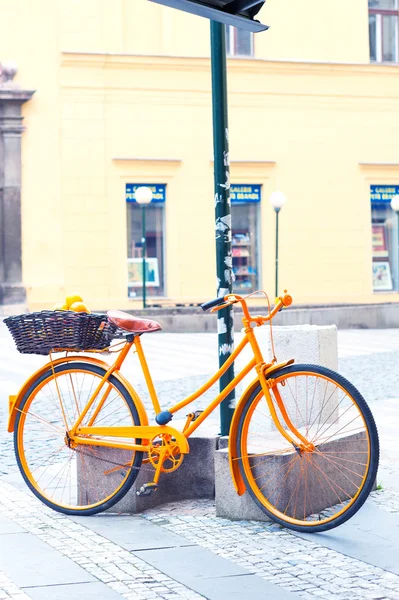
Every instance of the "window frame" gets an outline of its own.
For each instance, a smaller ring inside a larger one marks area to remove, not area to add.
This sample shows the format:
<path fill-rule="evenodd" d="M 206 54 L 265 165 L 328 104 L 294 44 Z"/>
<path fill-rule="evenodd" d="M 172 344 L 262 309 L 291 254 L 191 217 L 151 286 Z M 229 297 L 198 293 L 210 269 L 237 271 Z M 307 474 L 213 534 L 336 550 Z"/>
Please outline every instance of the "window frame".
<path fill-rule="evenodd" d="M 140 213 L 140 219 L 142 214 L 142 207 L 136 201 L 131 198 L 132 190 L 141 186 L 146 186 L 152 189 L 155 197 L 150 204 L 144 210 L 153 210 L 160 207 L 162 211 L 161 217 L 162 237 L 162 268 L 159 266 L 160 280 L 162 289 L 162 293 L 158 295 L 149 293 L 148 286 L 146 284 L 147 298 L 155 302 L 161 299 L 168 298 L 168 284 L 167 261 L 167 246 L 166 242 L 167 232 L 167 207 L 168 187 L 167 183 L 131 183 L 130 180 L 125 185 L 126 225 L 127 258 L 129 259 L 129 250 L 132 239 L 132 232 L 130 231 L 131 223 L 129 215 L 129 204 L 132 211 L 134 206 Z M 143 296 L 143 290 L 141 285 L 141 295 L 133 296 L 129 296 L 129 284 L 127 290 L 127 295 L 129 300 L 142 300 Z M 157 187 L 164 187 L 164 197 L 160 200 L 156 198 L 156 194 L 160 193 Z M 159 258 L 157 255 L 155 258 Z"/>
<path fill-rule="evenodd" d="M 369 59 L 374 63 L 395 64 L 399 64 L 399 3 L 396 9 L 371 8 L 369 7 L 368 11 L 369 16 L 374 15 L 376 18 L 376 60 Z M 397 23 L 396 38 L 396 56 L 394 61 L 383 61 L 384 35 L 383 16 L 396 16 Z"/>

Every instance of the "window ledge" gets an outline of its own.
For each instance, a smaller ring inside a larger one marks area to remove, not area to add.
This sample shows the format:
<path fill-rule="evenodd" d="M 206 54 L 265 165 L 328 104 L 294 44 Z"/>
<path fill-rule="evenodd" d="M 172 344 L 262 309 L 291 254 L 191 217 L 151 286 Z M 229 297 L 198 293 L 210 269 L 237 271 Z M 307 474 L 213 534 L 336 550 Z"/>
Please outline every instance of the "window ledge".
<path fill-rule="evenodd" d="M 384 61 L 370 60 L 370 65 L 375 66 L 383 65 L 384 66 L 399 66 L 399 61 Z"/>
<path fill-rule="evenodd" d="M 255 55 L 251 54 L 252 55 L 248 55 L 242 54 L 244 55 L 238 54 L 227 54 L 227 59 L 254 59 L 256 58 Z"/>

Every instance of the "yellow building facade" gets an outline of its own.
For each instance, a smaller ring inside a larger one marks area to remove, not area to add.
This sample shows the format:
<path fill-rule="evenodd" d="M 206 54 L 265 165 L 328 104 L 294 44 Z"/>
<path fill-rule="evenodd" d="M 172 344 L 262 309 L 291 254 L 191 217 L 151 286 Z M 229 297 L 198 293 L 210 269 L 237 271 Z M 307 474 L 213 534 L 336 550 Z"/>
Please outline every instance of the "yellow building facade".
<path fill-rule="evenodd" d="M 23 106 L 25 131 L 22 140 L 22 265 L 29 309 L 47 308 L 70 292 L 79 292 L 92 309 L 141 307 L 139 274 L 141 213 L 132 201 L 134 186 L 145 184 L 159 192 L 158 199 L 147 212 L 148 252 L 153 268 L 149 303 L 199 302 L 216 296 L 211 85 L 209 50 L 209 21 L 142 0 L 0 0 L 0 60 L 15 60 L 19 69 L 14 82 L 36 93 Z M 251 276 L 274 297 L 275 215 L 268 199 L 273 191 L 281 189 L 289 200 L 280 213 L 280 283 L 292 293 L 296 303 L 318 303 L 398 301 L 398 219 L 388 202 L 399 188 L 399 75 L 397 60 L 385 46 L 370 62 L 370 43 L 378 45 L 384 16 L 396 17 L 396 0 L 382 0 L 381 10 L 392 9 L 378 21 L 366 0 L 284 0 L 268 0 L 259 17 L 271 30 L 240 40 L 229 30 L 228 86 L 231 181 L 237 202 L 231 205 L 238 277 L 249 292 Z M 246 262 L 243 247 L 251 237 L 252 251 Z M 247 55 L 233 56 L 241 42 Z M 245 193 L 259 201 L 245 203 Z M 241 218 L 234 230 L 235 211 Z"/>

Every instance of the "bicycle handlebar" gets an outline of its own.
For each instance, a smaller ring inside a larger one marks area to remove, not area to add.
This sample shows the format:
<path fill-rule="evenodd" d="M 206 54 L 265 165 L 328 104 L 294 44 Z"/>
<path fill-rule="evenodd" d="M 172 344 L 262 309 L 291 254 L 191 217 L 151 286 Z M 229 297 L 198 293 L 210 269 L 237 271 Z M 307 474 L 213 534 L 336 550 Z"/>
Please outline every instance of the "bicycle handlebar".
<path fill-rule="evenodd" d="M 225 296 L 223 296 L 207 302 L 202 304 L 201 307 L 204 312 L 208 310 L 209 309 L 224 303 L 225 301 Z"/>
<path fill-rule="evenodd" d="M 252 317 L 249 313 L 245 298 L 235 294 L 229 294 L 223 297 L 220 297 L 205 303 L 200 306 L 205 311 L 211 308 L 213 313 L 235 303 L 240 302 L 246 319 L 251 322 L 255 322 L 260 325 L 271 319 L 283 308 L 291 305 L 293 300 L 291 296 L 285 291 L 284 296 L 277 298 L 275 306 L 266 317 L 262 316 Z"/>

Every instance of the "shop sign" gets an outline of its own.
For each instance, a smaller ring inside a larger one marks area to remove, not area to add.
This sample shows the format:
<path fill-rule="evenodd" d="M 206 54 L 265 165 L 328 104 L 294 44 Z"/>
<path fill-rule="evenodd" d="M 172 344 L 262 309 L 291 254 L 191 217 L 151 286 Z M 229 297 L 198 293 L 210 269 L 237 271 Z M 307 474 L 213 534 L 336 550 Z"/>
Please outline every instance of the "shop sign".
<path fill-rule="evenodd" d="M 370 185 L 371 203 L 390 203 L 394 195 L 399 195 L 399 185 Z"/>
<path fill-rule="evenodd" d="M 126 184 L 126 202 L 131 202 L 135 203 L 135 192 L 137 188 L 143 186 L 148 187 L 152 190 L 153 194 L 152 203 L 164 203 L 166 200 L 166 184 L 156 184 L 140 183 L 135 184 Z"/>
<path fill-rule="evenodd" d="M 243 184 L 232 184 L 230 187 L 230 197 L 232 203 L 257 203 L 261 201 L 261 185 Z"/>

